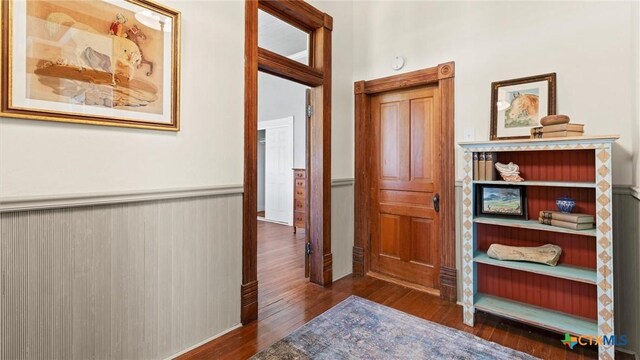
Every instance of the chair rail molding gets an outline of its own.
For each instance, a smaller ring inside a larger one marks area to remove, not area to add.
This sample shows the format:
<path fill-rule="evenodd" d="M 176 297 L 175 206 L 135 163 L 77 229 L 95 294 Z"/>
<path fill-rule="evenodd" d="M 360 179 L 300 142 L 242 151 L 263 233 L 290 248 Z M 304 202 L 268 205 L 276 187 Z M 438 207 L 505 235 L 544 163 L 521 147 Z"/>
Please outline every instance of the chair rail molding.
<path fill-rule="evenodd" d="M 130 191 L 124 191 L 93 193 L 37 196 L 0 197 L 0 213 L 9 212 L 87 206 L 111 204 L 148 201 L 223 195 L 243 194 L 243 184 L 235 184 L 233 185 L 219 185 L 162 189 Z"/>

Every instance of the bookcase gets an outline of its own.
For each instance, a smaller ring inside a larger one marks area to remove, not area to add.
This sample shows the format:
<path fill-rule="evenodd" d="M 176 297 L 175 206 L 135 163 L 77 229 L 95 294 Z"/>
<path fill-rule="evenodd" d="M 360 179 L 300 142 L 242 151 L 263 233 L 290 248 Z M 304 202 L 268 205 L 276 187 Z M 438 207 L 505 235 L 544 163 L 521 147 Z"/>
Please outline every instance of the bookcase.
<path fill-rule="evenodd" d="M 568 333 L 574 336 L 614 336 L 614 313 L 612 216 L 611 147 L 619 136 L 584 136 L 578 137 L 472 142 L 459 143 L 463 150 L 462 229 L 462 268 L 464 323 L 473 327 L 475 310 L 479 310 L 544 328 L 562 334 Z M 479 184 L 502 184 L 525 185 L 528 215 L 525 219 L 485 217 L 476 215 L 476 189 Z M 487 256 L 486 251 L 492 243 L 514 246 L 540 246 L 548 243 L 560 246 L 563 251 L 556 267 L 534 263 L 496 260 Z M 556 210 L 555 199 L 566 194 L 576 200 L 575 212 L 590 214 L 595 217 L 595 228 L 590 230 L 575 230 L 555 227 L 538 223 L 539 210 Z M 496 154 L 495 162 L 507 163 L 512 162 L 519 165 L 524 182 L 510 183 L 503 181 L 499 176 L 493 181 L 473 181 L 473 152 L 492 152 Z M 598 346 L 600 359 L 614 358 L 614 345 L 602 344 Z"/>

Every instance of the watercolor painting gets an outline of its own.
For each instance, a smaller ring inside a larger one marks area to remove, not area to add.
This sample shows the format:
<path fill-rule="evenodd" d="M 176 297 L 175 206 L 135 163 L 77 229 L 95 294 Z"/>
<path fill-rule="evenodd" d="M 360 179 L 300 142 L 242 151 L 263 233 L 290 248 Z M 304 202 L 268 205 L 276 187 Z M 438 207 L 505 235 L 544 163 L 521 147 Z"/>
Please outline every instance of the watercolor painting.
<path fill-rule="evenodd" d="M 168 129 L 177 127 L 178 72 L 176 68 L 178 64 L 179 43 L 177 37 L 179 13 L 160 7 L 155 12 L 147 2 L 123 1 L 78 1 L 41 0 L 22 2 L 12 2 L 10 20 L 12 31 L 11 47 L 2 52 L 10 63 L 9 79 L 12 103 L 6 111 L 10 112 L 11 108 L 41 112 L 56 119 L 56 114 L 82 116 L 97 118 L 102 121 L 121 122 L 125 125 L 159 125 Z"/>
<path fill-rule="evenodd" d="M 490 131 L 490 140 L 499 140 L 529 138 L 531 134 L 531 129 L 540 125 L 538 121 L 545 116 L 555 114 L 556 108 L 556 73 L 549 73 L 540 75 L 494 82 L 491 85 L 491 108 Z"/>
<path fill-rule="evenodd" d="M 523 207 L 521 190 L 520 188 L 500 187 L 484 187 L 482 190 L 482 212 L 484 213 L 506 215 L 523 215 Z"/>
<path fill-rule="evenodd" d="M 524 89 L 526 90 L 506 91 L 506 100 L 509 104 L 509 107 L 504 111 L 505 121 L 505 127 L 509 128 L 518 127 L 525 127 L 529 128 L 533 126 L 537 126 L 539 121 L 539 89 Z"/>

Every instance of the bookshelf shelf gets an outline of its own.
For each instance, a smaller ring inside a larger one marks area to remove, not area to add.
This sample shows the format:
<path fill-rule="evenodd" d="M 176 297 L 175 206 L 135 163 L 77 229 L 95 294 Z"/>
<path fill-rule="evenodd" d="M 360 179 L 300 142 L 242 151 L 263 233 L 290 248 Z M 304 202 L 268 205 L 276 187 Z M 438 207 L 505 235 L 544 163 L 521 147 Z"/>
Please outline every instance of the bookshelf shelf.
<path fill-rule="evenodd" d="M 596 184 L 592 182 L 574 182 L 552 181 L 532 181 L 514 182 L 510 182 L 499 180 L 490 181 L 486 180 L 474 180 L 473 183 L 476 184 L 506 185 L 523 186 L 533 186 L 556 187 L 583 188 L 595 188 Z"/>
<path fill-rule="evenodd" d="M 612 221 L 613 217 L 611 179 L 612 145 L 619 137 L 614 135 L 537 139 L 519 139 L 459 143 L 463 151 L 463 185 L 461 201 L 462 275 L 463 316 L 465 324 L 473 327 L 475 310 L 480 310 L 554 331 L 578 335 L 615 336 L 614 297 L 612 237 Z M 483 185 L 527 186 L 527 210 L 531 220 L 475 216 L 477 193 Z M 553 267 L 541 264 L 492 259 L 485 253 L 489 245 L 502 243 L 517 246 L 538 246 L 550 243 L 561 246 L 563 251 L 563 264 Z M 574 198 L 576 202 L 575 212 L 594 216 L 595 228 L 586 230 L 577 230 L 542 224 L 536 219 L 539 212 L 555 208 L 555 199 L 564 195 Z M 512 162 L 520 166 L 520 174 L 526 181 L 515 183 L 497 180 L 494 173 L 487 176 L 485 171 L 493 166 L 481 166 L 481 157 L 491 153 L 491 160 L 505 163 Z M 598 344 L 599 358 L 614 358 L 615 350 L 613 344 Z M 477 162 L 474 167 L 474 154 Z"/>
<path fill-rule="evenodd" d="M 504 219 L 502 218 L 475 217 L 473 220 L 474 223 L 479 223 L 492 225 L 512 227 L 554 232 L 587 236 L 596 237 L 596 229 L 578 230 L 568 229 L 560 227 L 542 224 L 535 220 Z"/>
<path fill-rule="evenodd" d="M 569 333 L 573 335 L 590 335 L 598 333 L 598 329 L 596 321 L 564 313 L 498 297 L 480 293 L 475 295 L 475 305 L 476 309 L 480 310 L 543 328 L 560 333 Z"/>
<path fill-rule="evenodd" d="M 504 261 L 491 258 L 484 252 L 478 251 L 474 257 L 474 262 L 500 267 L 534 273 L 542 275 L 566 279 L 589 284 L 596 284 L 597 275 L 595 269 L 591 269 L 567 265 L 560 264 L 556 266 L 552 266 L 541 264 L 527 262 L 511 261 Z"/>

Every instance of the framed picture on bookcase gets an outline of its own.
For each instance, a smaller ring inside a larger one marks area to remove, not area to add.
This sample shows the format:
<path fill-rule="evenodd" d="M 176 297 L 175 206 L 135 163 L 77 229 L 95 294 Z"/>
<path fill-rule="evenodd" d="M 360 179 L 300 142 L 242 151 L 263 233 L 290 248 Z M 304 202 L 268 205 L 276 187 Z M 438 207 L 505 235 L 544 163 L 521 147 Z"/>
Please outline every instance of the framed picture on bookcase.
<path fill-rule="evenodd" d="M 526 186 L 482 184 L 478 184 L 476 190 L 477 201 L 476 216 L 485 217 L 504 217 L 527 220 L 527 215 L 526 190 Z"/>
<path fill-rule="evenodd" d="M 492 83 L 491 106 L 490 140 L 501 140 L 508 139 L 529 138 L 531 134 L 531 128 L 539 126 L 539 121 L 543 116 L 556 114 L 556 73 L 549 73 L 540 75 L 494 82 Z"/>

